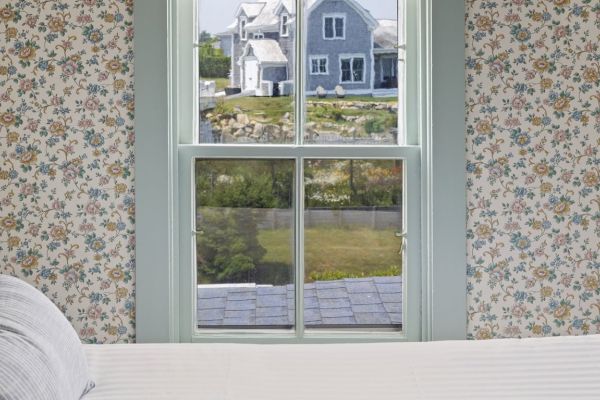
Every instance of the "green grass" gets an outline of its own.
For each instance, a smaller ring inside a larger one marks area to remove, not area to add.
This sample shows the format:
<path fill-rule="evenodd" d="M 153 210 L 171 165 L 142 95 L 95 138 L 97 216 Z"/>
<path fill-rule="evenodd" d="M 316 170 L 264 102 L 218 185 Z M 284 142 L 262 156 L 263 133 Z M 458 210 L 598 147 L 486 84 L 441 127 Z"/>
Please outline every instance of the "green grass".
<path fill-rule="evenodd" d="M 307 277 L 313 276 L 322 279 L 328 277 L 352 277 L 382 275 L 390 275 L 400 271 L 401 259 L 399 254 L 400 242 L 395 236 L 393 230 L 375 230 L 363 228 L 346 229 L 319 227 L 307 229 L 305 235 L 305 272 Z M 292 264 L 292 233 L 288 230 L 261 230 L 259 234 L 259 242 L 268 251 L 261 261 L 273 265 L 288 266 Z"/>
<path fill-rule="evenodd" d="M 246 97 L 229 98 L 224 100 L 224 106 L 232 110 L 236 108 L 240 109 L 251 118 L 261 122 L 272 123 L 278 123 L 285 113 L 293 113 L 293 98 L 284 96 L 280 97 Z"/>
<path fill-rule="evenodd" d="M 229 78 L 202 78 L 202 80 L 211 81 L 215 81 L 216 87 L 216 91 L 218 92 L 222 91 L 227 87 L 229 86 L 230 82 Z"/>

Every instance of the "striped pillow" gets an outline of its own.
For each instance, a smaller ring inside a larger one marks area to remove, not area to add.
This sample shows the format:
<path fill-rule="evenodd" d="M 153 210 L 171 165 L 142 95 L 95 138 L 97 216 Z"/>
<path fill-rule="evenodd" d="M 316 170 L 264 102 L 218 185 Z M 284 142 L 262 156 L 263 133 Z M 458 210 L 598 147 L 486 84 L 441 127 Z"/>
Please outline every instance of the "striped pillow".
<path fill-rule="evenodd" d="M 0 400 L 7 400 L 76 400 L 81 398 L 95 386 L 90 378 L 83 348 L 77 334 L 59 309 L 44 295 L 28 284 L 16 278 L 0 274 Z"/>

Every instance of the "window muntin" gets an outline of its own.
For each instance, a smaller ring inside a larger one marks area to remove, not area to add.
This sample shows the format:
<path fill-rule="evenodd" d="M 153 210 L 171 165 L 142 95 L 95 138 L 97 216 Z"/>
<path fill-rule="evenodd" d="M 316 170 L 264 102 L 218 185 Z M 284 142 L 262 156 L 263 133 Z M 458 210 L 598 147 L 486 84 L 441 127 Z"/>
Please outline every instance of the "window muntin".
<path fill-rule="evenodd" d="M 364 83 L 365 65 L 365 59 L 363 55 L 350 56 L 342 55 L 340 57 L 340 66 L 341 70 L 340 77 L 340 83 Z"/>
<path fill-rule="evenodd" d="M 295 271 L 294 276 L 294 284 L 290 284 L 299 292 L 306 288 L 303 283 L 307 276 L 305 269 L 310 265 L 305 261 L 306 251 L 314 247 L 315 242 L 312 236 L 307 234 L 304 224 L 306 215 L 304 203 L 308 200 L 301 195 L 305 188 L 305 169 L 312 168 L 308 161 L 329 161 L 318 146 L 325 145 L 353 145 L 357 151 L 341 148 L 335 149 L 336 161 L 343 164 L 352 161 L 359 165 L 367 163 L 382 163 L 393 160 L 403 165 L 402 170 L 411 170 L 411 165 L 416 166 L 414 157 L 400 158 L 388 149 L 392 150 L 400 142 L 398 124 L 398 95 L 403 99 L 403 87 L 383 99 L 370 91 L 366 96 L 364 91 L 373 90 L 362 88 L 359 84 L 367 84 L 373 77 L 373 70 L 380 67 L 375 65 L 376 52 L 368 53 L 356 53 L 351 50 L 343 55 L 351 60 L 347 64 L 350 82 L 341 82 L 341 72 L 340 53 L 327 54 L 315 53 L 323 56 L 315 65 L 314 71 L 327 72 L 331 79 L 331 84 L 327 83 L 324 97 L 316 90 L 310 86 L 308 77 L 313 74 L 313 59 L 308 54 L 306 43 L 297 43 L 296 38 L 300 35 L 306 39 L 311 33 L 303 30 L 302 23 L 298 25 L 296 13 L 291 11 L 290 38 L 295 49 L 285 48 L 280 44 L 280 48 L 289 62 L 286 66 L 292 86 L 292 91 L 282 91 L 290 95 L 268 96 L 258 92 L 250 96 L 225 96 L 223 103 L 218 101 L 214 107 L 203 111 L 200 118 L 200 124 L 208 119 L 208 114 L 224 113 L 228 126 L 236 130 L 225 135 L 213 136 L 209 141 L 201 137 L 199 143 L 215 145 L 216 154 L 227 154 L 227 159 L 231 158 L 243 163 L 250 159 L 266 161 L 276 159 L 283 154 L 290 154 L 286 147 L 268 147 L 273 144 L 292 144 L 296 145 L 292 158 L 295 162 L 294 170 L 296 185 L 294 195 L 295 202 L 293 206 L 295 234 L 292 242 L 295 255 L 293 259 Z M 298 331 L 322 328 L 346 329 L 364 328 L 401 330 L 401 320 L 389 318 L 389 323 L 368 323 L 363 319 L 351 325 L 322 323 L 316 324 L 305 315 L 310 307 L 293 306 L 288 303 L 288 307 L 294 307 L 295 319 L 299 323 L 293 326 Z M 293 323 L 285 324 L 260 325 L 255 322 L 238 325 L 198 323 L 201 331 L 239 328 L 246 329 L 264 328 L 289 329 Z M 264 125 L 277 125 L 282 129 L 288 122 L 290 129 L 286 133 L 284 141 L 275 133 L 265 138 L 252 137 L 257 122 Z M 231 65 L 239 66 L 245 61 L 249 61 L 249 67 L 253 68 L 252 57 L 257 57 L 262 50 L 250 41 L 244 45 L 242 55 L 247 58 L 242 60 L 232 56 Z M 397 252 L 403 247 L 403 226 L 398 226 L 397 232 L 400 236 L 385 235 L 386 248 L 391 249 L 395 241 Z M 334 18 L 331 23 L 333 36 L 345 36 L 346 17 L 340 18 L 337 23 Z M 388 277 L 383 276 L 372 276 L 367 278 L 391 279 L 396 291 L 396 297 L 401 296 L 402 283 L 393 280 L 400 275 Z M 390 265 L 388 270 L 375 268 L 375 272 L 398 272 L 398 265 Z M 254 144 L 244 149 L 232 147 L 229 152 L 227 144 Z M 301 299 L 305 306 L 310 302 L 310 285 L 307 292 Z M 264 69 L 251 69 L 256 75 L 260 79 L 264 78 Z M 296 76 L 298 62 L 304 64 L 303 75 Z M 261 121 L 263 117 L 273 115 L 277 116 L 278 121 Z M 279 111 L 281 100 L 285 100 L 286 106 L 285 114 Z M 265 41 L 274 40 L 272 35 L 278 32 L 268 31 Z M 366 147 L 373 145 L 386 145 L 387 149 L 374 147 L 373 152 Z M 195 231 L 202 232 L 202 221 L 199 221 Z M 345 271 L 341 273 L 331 273 L 329 277 L 344 276 Z M 376 218 L 380 210 L 375 207 L 371 214 Z M 219 121 L 212 125 L 221 129 L 224 125 Z M 255 25 L 249 25 L 248 30 L 257 32 Z M 198 300 L 198 310 L 204 309 L 200 301 Z M 322 273 L 317 278 L 327 277 L 327 273 Z M 246 282 L 245 285 L 256 285 L 256 282 Z M 237 103 L 226 104 L 236 98 Z M 299 107 L 299 101 L 304 102 L 304 107 Z M 387 131 L 389 125 L 397 128 Z M 296 115 L 301 116 L 301 121 L 296 120 Z M 267 93 L 274 93 L 271 86 Z M 405 211 L 399 210 L 396 214 L 400 215 Z M 300 251 L 303 255 L 300 259 L 297 255 Z M 256 292 L 256 304 L 260 295 Z M 263 85 L 258 84 L 258 89 L 262 90 Z M 299 94 L 296 85 L 302 88 Z M 287 298 L 294 295 L 286 292 Z M 323 40 L 322 33 L 318 32 L 319 37 Z M 339 279 L 362 279 L 361 278 L 343 278 Z M 307 8 L 303 12 L 306 19 Z M 403 260 L 401 256 L 397 253 L 398 259 Z M 399 310 L 396 303 L 394 310 Z M 198 322 L 207 320 L 199 318 Z M 400 260 L 400 268 L 404 265 Z M 211 0 L 196 0 L 202 2 Z M 304 113 L 298 114 L 301 109 Z M 202 287 L 205 292 L 208 288 Z M 295 32 L 299 28 L 301 32 Z"/>
<path fill-rule="evenodd" d="M 310 75 L 328 75 L 328 55 L 311 55 L 310 58 Z"/>
<path fill-rule="evenodd" d="M 345 24 L 346 16 L 343 14 L 323 14 L 323 39 L 328 40 L 345 39 Z"/>

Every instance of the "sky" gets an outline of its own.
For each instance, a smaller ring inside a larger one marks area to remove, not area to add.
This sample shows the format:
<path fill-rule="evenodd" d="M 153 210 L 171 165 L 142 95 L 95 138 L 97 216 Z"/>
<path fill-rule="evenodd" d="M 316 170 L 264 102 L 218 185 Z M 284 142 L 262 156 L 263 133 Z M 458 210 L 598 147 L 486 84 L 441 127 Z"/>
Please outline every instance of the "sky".
<path fill-rule="evenodd" d="M 242 0 L 199 0 L 199 31 L 205 30 L 214 34 L 224 31 L 227 26 L 233 22 L 234 18 L 234 14 L 239 4 L 243 2 Z M 371 13 L 377 19 L 394 19 L 397 13 L 397 0 L 356 0 Z"/>

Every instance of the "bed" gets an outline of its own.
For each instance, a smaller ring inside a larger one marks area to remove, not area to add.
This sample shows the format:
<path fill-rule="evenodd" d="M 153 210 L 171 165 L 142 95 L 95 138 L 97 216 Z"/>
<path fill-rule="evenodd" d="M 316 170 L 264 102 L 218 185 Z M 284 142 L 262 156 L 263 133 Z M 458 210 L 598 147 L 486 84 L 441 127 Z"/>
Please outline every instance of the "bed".
<path fill-rule="evenodd" d="M 346 400 L 425 399 L 600 399 L 600 336 L 536 339 L 415 343 L 314 345 L 185 344 L 95 345 L 88 345 L 84 348 L 96 387 L 84 400 L 170 399 L 249 400 L 342 399 Z"/>

